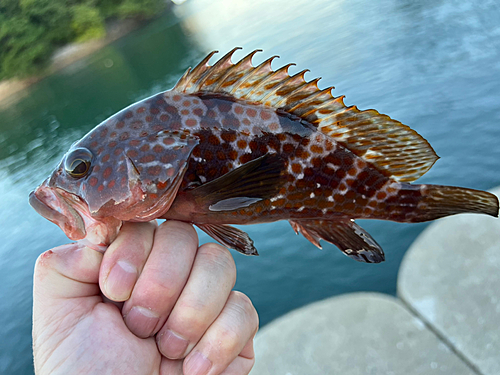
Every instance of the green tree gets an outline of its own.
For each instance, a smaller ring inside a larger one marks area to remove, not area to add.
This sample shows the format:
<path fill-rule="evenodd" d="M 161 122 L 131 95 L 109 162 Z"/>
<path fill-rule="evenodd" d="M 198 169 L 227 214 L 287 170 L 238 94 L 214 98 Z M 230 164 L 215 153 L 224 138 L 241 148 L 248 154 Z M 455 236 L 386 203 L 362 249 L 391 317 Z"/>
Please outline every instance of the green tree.
<path fill-rule="evenodd" d="M 72 19 L 71 26 L 76 36 L 75 40 L 79 42 L 102 37 L 105 35 L 104 19 L 102 17 L 98 9 L 88 4 L 80 4 L 72 7 Z"/>
<path fill-rule="evenodd" d="M 27 17 L 20 15 L 7 19 L 3 18 L 0 23 L 0 78 L 7 78 L 17 76 L 22 78 L 39 72 L 46 64 L 52 50 L 50 44 L 43 37 L 45 29 L 30 22 Z"/>
<path fill-rule="evenodd" d="M 2 21 L 2 15 L 13 15 L 17 13 L 19 13 L 20 9 L 19 8 L 19 0 L 3 0 L 1 1 L 0 2 L 0 21 Z"/>
<path fill-rule="evenodd" d="M 165 0 L 0 0 L 0 79 L 15 77 L 24 77 L 42 72 L 49 62 L 51 55 L 57 47 L 73 41 L 82 41 L 105 36 L 105 20 L 111 18 L 125 18 L 136 17 L 142 19 L 149 18 L 157 14 L 165 8 Z"/>
<path fill-rule="evenodd" d="M 74 36 L 71 27 L 71 11 L 66 0 L 20 0 L 19 3 L 22 13 L 29 18 L 31 23 L 43 27 L 45 31 L 43 38 L 47 39 L 57 45 L 70 41 Z"/>
<path fill-rule="evenodd" d="M 137 17 L 145 19 L 153 16 L 161 11 L 165 8 L 165 0 L 124 0 L 117 8 L 117 14 L 122 18 L 133 17 Z"/>

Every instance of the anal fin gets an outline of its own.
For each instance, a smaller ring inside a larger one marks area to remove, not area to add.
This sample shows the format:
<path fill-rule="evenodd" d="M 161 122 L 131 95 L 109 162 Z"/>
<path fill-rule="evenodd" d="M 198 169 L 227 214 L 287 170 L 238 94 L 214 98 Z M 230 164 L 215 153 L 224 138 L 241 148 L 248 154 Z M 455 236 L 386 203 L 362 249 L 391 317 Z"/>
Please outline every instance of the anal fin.
<path fill-rule="evenodd" d="M 231 226 L 219 224 L 194 224 L 199 227 L 199 228 L 226 247 L 236 250 L 245 255 L 259 255 L 253 244 L 253 240 L 249 237 L 247 233 Z"/>
<path fill-rule="evenodd" d="M 300 232 L 303 236 L 316 246 L 321 249 L 320 240 L 324 240 L 335 245 L 347 256 L 357 261 L 369 263 L 379 263 L 385 260 L 384 252 L 374 239 L 362 228 L 352 220 L 348 219 L 341 219 L 339 220 L 289 220 L 292 227 L 297 234 Z"/>

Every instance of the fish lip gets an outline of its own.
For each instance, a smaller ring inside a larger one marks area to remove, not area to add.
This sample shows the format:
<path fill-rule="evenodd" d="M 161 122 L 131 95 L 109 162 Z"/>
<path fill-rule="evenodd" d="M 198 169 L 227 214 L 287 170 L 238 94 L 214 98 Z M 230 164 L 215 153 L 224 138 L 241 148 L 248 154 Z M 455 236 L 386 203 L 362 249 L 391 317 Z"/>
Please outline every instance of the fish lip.
<path fill-rule="evenodd" d="M 39 214 L 60 227 L 69 238 L 76 241 L 85 238 L 87 234 L 84 221 L 80 214 L 68 204 L 67 199 L 57 189 L 50 188 L 44 183 L 35 190 L 30 193 L 29 198 L 29 203 Z M 55 205 L 59 207 L 59 209 L 54 209 Z"/>

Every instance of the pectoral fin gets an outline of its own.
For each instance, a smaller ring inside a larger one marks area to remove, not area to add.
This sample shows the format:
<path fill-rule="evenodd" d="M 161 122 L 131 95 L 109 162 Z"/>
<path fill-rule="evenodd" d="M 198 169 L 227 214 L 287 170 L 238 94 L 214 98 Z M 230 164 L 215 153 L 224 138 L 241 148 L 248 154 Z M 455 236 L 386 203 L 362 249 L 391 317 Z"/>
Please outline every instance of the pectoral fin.
<path fill-rule="evenodd" d="M 195 224 L 203 231 L 226 247 L 236 250 L 245 255 L 259 255 L 253 244 L 253 240 L 249 237 L 247 233 L 238 229 L 228 225 L 206 224 Z"/>
<path fill-rule="evenodd" d="M 214 180 L 200 186 L 189 192 L 194 198 L 199 206 L 205 207 L 211 211 L 230 211 L 245 207 L 264 199 L 270 198 L 277 194 L 282 183 L 281 174 L 284 168 L 284 162 L 281 156 L 269 153 L 244 164 L 237 168 Z"/>
<path fill-rule="evenodd" d="M 335 245 L 346 255 L 355 260 L 368 263 L 378 263 L 384 261 L 385 257 L 382 249 L 372 237 L 363 229 L 352 220 L 346 219 L 341 220 L 289 220 L 292 227 L 297 234 L 300 232 L 303 236 L 316 246 L 321 248 L 319 241 L 322 239 Z"/>

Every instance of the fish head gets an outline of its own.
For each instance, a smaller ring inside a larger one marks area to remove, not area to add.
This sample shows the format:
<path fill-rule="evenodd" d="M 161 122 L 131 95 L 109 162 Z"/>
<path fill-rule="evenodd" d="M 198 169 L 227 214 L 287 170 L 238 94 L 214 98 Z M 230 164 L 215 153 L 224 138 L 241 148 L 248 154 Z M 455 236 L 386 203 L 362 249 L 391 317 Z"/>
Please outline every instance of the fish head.
<path fill-rule="evenodd" d="M 180 186 L 192 150 L 198 143 L 198 139 L 185 132 L 166 128 L 138 126 L 142 119 L 129 114 L 134 112 L 130 107 L 100 124 L 79 141 L 73 144 L 52 173 L 41 185 L 30 194 L 30 203 L 37 212 L 60 227 L 71 240 L 84 240 L 84 244 L 98 250 L 103 249 L 116 238 L 123 221 L 149 221 L 159 217 L 168 210 L 174 199 Z"/>

